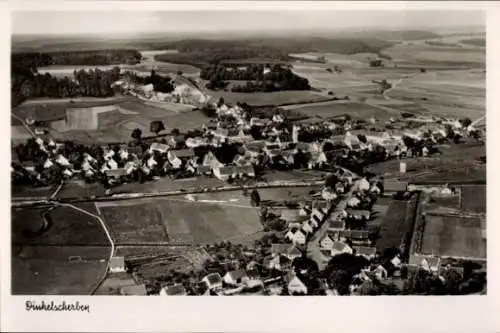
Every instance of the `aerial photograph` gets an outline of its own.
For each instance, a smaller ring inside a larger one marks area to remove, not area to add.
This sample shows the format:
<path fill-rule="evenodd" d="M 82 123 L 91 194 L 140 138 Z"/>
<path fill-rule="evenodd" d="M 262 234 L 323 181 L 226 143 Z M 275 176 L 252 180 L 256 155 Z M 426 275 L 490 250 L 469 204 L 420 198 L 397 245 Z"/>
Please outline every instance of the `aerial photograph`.
<path fill-rule="evenodd" d="M 11 46 L 11 295 L 222 296 L 487 295 L 486 240 L 486 21 L 483 10 L 341 10 L 333 8 L 326 10 L 249 10 L 78 11 L 17 11 L 12 13 Z"/>

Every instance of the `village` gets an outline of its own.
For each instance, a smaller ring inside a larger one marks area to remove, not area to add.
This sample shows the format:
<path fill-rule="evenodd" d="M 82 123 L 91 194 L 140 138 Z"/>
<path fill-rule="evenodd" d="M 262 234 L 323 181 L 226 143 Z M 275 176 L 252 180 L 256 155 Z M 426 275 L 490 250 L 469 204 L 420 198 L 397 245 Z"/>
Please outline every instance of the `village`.
<path fill-rule="evenodd" d="M 363 172 L 363 166 L 392 159 L 399 160 L 399 174 L 405 174 L 408 159 L 439 154 L 439 145 L 446 142 L 459 145 L 461 140 L 472 138 L 480 141 L 484 134 L 474 128 L 469 120 L 415 117 L 393 119 L 380 125 L 375 118 L 363 123 L 346 116 L 319 123 L 303 123 L 286 119 L 287 114 L 279 110 L 267 118 L 253 117 L 251 108 L 245 105 L 228 105 L 220 101 L 204 106 L 214 112 L 213 125 L 195 129 L 190 134 L 172 133 L 164 135 L 158 134 L 165 128 L 161 122 L 151 123 L 159 137 L 142 138 L 140 133 L 132 134 L 133 140 L 128 144 L 93 147 L 57 142 L 44 133 L 15 149 L 19 157 L 12 162 L 12 175 L 14 184 L 53 185 L 79 179 L 91 183 L 102 183 L 107 189 L 107 194 L 124 183 L 161 181 L 163 177 L 175 178 L 212 177 L 229 184 L 238 184 L 243 188 L 262 178 L 270 170 L 326 170 L 328 174 L 320 191 L 311 194 L 309 198 L 293 202 L 261 202 L 258 190 L 253 189 L 249 195 L 253 206 L 260 208 L 260 219 L 266 234 L 251 246 L 225 242 L 202 247 L 207 257 L 202 270 L 189 274 L 176 272 L 158 280 L 144 280 L 125 256 L 112 256 L 109 265 L 109 279 L 122 274 L 135 276 L 134 283 L 114 291 L 124 295 L 361 295 L 413 293 L 419 287 L 423 293 L 437 283 L 442 288 L 465 278 L 463 264 L 431 254 L 410 253 L 410 248 L 415 241 L 399 234 L 392 243 L 385 240 L 391 232 L 374 223 L 377 213 L 374 209 L 378 200 L 397 200 L 411 203 L 414 210 L 421 205 L 420 193 L 429 192 L 428 187 L 417 188 L 409 183 Z M 450 197 L 456 196 L 455 189 L 445 185 L 432 190 Z M 410 220 L 406 233 L 415 228 L 420 215 L 415 214 Z M 431 287 L 415 286 L 423 282 L 408 282 L 419 278 Z"/>

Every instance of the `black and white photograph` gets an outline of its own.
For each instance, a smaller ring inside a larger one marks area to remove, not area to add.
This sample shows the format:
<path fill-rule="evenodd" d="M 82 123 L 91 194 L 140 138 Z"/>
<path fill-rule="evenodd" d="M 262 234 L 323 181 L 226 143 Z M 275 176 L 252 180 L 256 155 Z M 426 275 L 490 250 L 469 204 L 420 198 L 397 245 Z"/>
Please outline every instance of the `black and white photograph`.
<path fill-rule="evenodd" d="M 10 83 L 10 295 L 24 296 L 333 296 L 418 295 L 422 296 L 487 295 L 486 178 L 486 13 L 482 10 L 422 10 L 410 9 L 362 10 L 316 9 L 287 10 L 222 8 L 196 9 L 187 10 L 39 10 L 35 7 L 11 13 Z"/>

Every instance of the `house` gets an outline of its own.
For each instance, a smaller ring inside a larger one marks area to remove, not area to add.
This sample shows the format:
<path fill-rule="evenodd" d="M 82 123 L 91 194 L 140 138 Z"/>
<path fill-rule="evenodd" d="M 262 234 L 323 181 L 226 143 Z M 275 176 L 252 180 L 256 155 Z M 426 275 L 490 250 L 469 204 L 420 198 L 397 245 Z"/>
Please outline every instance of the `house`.
<path fill-rule="evenodd" d="M 305 244 L 306 240 L 306 237 L 304 233 L 300 230 L 291 231 L 293 230 L 291 230 L 287 232 L 288 233 L 284 236 L 288 239 L 294 244 L 298 244 L 302 245 Z"/>
<path fill-rule="evenodd" d="M 258 271 L 259 270 L 253 269 L 249 269 L 251 270 L 247 270 L 247 274 L 248 280 L 247 278 L 246 283 L 247 287 L 251 288 L 255 287 L 259 285 L 263 286 L 263 282 Z"/>
<path fill-rule="evenodd" d="M 118 167 L 118 163 L 112 158 L 111 158 L 107 160 L 107 164 L 106 162 L 108 168 L 114 170 L 112 169 L 117 169 Z"/>
<path fill-rule="evenodd" d="M 376 248 L 367 246 L 353 246 L 353 249 L 356 255 L 365 257 L 368 260 L 372 260 L 376 255 Z"/>
<path fill-rule="evenodd" d="M 195 157 L 195 154 L 193 149 L 181 149 L 177 150 L 172 150 L 171 152 L 177 157 L 184 160 L 187 160 L 192 158 Z"/>
<path fill-rule="evenodd" d="M 302 252 L 295 246 L 290 246 L 287 250 L 285 254 L 289 259 L 293 261 L 295 259 L 302 256 Z"/>
<path fill-rule="evenodd" d="M 53 162 L 49 159 L 51 158 L 47 158 L 46 161 L 45 161 L 43 166 L 45 170 L 46 169 L 50 168 L 54 165 Z"/>
<path fill-rule="evenodd" d="M 115 181 L 119 179 L 127 174 L 127 170 L 124 168 L 119 168 L 115 169 L 108 169 L 104 171 L 104 175 L 105 174 L 107 178 L 115 180 Z"/>
<path fill-rule="evenodd" d="M 370 231 L 368 230 L 343 230 L 339 232 L 339 237 L 342 239 L 348 239 L 352 242 L 356 244 L 362 244 L 369 243 L 370 235 Z"/>
<path fill-rule="evenodd" d="M 206 287 L 210 290 L 220 289 L 222 288 L 222 284 L 223 282 L 221 276 L 217 273 L 211 273 L 207 275 L 201 280 L 208 286 Z"/>
<path fill-rule="evenodd" d="M 388 275 L 387 269 L 383 267 L 385 266 L 379 265 L 375 267 L 375 268 L 372 272 L 379 280 L 386 279 L 387 279 Z"/>
<path fill-rule="evenodd" d="M 200 146 L 206 145 L 207 143 L 207 141 L 205 139 L 198 137 L 194 138 L 188 138 L 185 143 L 188 148 L 194 148 Z"/>
<path fill-rule="evenodd" d="M 135 285 L 122 287 L 120 291 L 121 295 L 138 296 L 146 296 L 147 294 L 147 290 L 145 284 L 141 284 L 139 285 Z"/>
<path fill-rule="evenodd" d="M 115 154 L 114 150 L 110 149 L 106 147 L 102 150 L 104 150 L 104 154 L 103 156 L 106 161 L 112 158 Z"/>
<path fill-rule="evenodd" d="M 358 206 L 361 202 L 361 200 L 355 196 L 353 196 L 347 200 L 347 205 L 348 207 L 352 207 L 354 208 Z"/>
<path fill-rule="evenodd" d="M 68 166 L 72 165 L 70 163 L 63 155 L 59 154 L 56 159 L 55 162 L 63 166 Z"/>
<path fill-rule="evenodd" d="M 206 153 L 203 159 L 202 164 L 204 166 L 209 166 L 212 170 L 218 168 L 225 166 L 215 157 L 215 155 L 210 151 Z"/>
<path fill-rule="evenodd" d="M 302 294 L 307 295 L 308 290 L 306 285 L 305 284 L 298 276 L 291 272 L 285 277 L 285 282 L 287 283 L 287 287 L 289 294 L 293 295 L 294 294 Z"/>
<path fill-rule="evenodd" d="M 396 255 L 393 259 L 390 260 L 392 261 L 390 261 L 392 265 L 396 268 L 401 268 L 402 264 L 402 262 L 399 256 L 400 255 Z"/>
<path fill-rule="evenodd" d="M 292 262 L 287 256 L 283 255 L 277 255 L 269 261 L 268 266 L 269 269 L 274 269 L 278 270 L 283 271 L 290 269 L 291 267 Z"/>
<path fill-rule="evenodd" d="M 223 181 L 227 181 L 228 179 L 236 177 L 236 175 L 234 167 L 230 166 L 223 166 L 221 167 L 217 167 L 212 170 L 215 177 Z"/>
<path fill-rule="evenodd" d="M 328 235 L 325 235 L 320 242 L 320 246 L 321 248 L 330 250 L 332 249 L 334 244 L 334 240 Z"/>
<path fill-rule="evenodd" d="M 124 257 L 120 256 L 116 257 L 111 257 L 109 264 L 109 271 L 112 273 L 126 272 Z"/>
<path fill-rule="evenodd" d="M 329 227 L 328 225 L 330 231 L 337 231 L 344 230 L 346 226 L 345 221 L 343 218 L 330 218 L 328 221 L 329 225 Z"/>
<path fill-rule="evenodd" d="M 356 183 L 355 188 L 356 191 L 361 191 L 359 192 L 368 191 L 370 188 L 370 184 L 366 178 L 362 178 Z"/>
<path fill-rule="evenodd" d="M 348 217 L 357 220 L 369 220 L 371 216 L 371 212 L 368 210 L 359 210 L 349 209 L 346 211 Z"/>
<path fill-rule="evenodd" d="M 383 189 L 385 193 L 407 191 L 408 185 L 408 183 L 406 182 L 397 181 L 393 180 L 384 180 L 383 185 Z"/>
<path fill-rule="evenodd" d="M 73 173 L 72 171 L 68 169 L 64 169 L 63 174 L 64 175 L 67 177 L 72 177 Z"/>
<path fill-rule="evenodd" d="M 187 291 L 186 290 L 182 284 L 174 284 L 176 285 L 164 287 L 160 291 L 160 296 L 185 296 L 187 295 Z"/>
<path fill-rule="evenodd" d="M 242 269 L 240 269 L 236 270 L 230 271 L 225 274 L 223 279 L 225 283 L 229 284 L 230 285 L 239 285 L 248 281 L 248 277 L 246 271 Z"/>
<path fill-rule="evenodd" d="M 331 249 L 331 256 L 333 256 L 344 253 L 352 254 L 353 253 L 353 249 L 348 245 L 346 243 L 335 241 Z"/>
<path fill-rule="evenodd" d="M 310 221 L 304 221 L 302 224 L 301 229 L 304 233 L 309 234 L 313 233 L 314 229 L 313 228 L 309 222 Z"/>
<path fill-rule="evenodd" d="M 170 151 L 168 151 L 167 155 L 167 159 L 173 169 L 180 169 L 182 165 L 182 161 Z"/>
<path fill-rule="evenodd" d="M 151 153 L 155 151 L 156 151 L 162 154 L 166 153 L 169 149 L 169 147 L 168 145 L 156 142 L 153 142 L 150 146 L 150 148 L 149 149 Z"/>

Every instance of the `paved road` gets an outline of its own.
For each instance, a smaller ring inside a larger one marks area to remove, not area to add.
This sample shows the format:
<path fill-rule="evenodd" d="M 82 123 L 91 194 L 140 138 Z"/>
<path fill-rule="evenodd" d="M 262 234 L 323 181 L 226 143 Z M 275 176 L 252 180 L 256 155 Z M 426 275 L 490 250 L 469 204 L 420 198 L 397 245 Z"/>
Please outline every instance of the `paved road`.
<path fill-rule="evenodd" d="M 360 180 L 356 180 L 353 184 L 350 189 L 327 215 L 319 229 L 313 234 L 307 245 L 307 253 L 308 257 L 314 260 L 318 265 L 320 269 L 323 269 L 327 262 L 328 258 L 323 255 L 320 250 L 320 241 L 325 235 L 329 227 L 329 223 L 325 221 L 330 214 L 336 211 L 340 211 L 345 209 L 347 205 L 347 201 L 351 196 L 354 190 L 359 184 Z"/>

